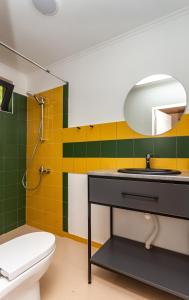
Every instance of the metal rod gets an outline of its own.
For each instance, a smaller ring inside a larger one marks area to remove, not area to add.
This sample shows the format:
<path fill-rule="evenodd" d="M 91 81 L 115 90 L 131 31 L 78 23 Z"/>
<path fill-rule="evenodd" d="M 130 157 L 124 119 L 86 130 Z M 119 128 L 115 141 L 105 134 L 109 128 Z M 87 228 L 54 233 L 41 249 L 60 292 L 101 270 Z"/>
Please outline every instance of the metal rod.
<path fill-rule="evenodd" d="M 91 267 L 91 204 L 89 200 L 88 201 L 88 284 L 91 284 L 92 280 Z"/>
<path fill-rule="evenodd" d="M 88 284 L 91 284 L 92 282 L 92 276 L 91 271 L 92 273 L 91 264 L 91 244 L 92 240 L 91 235 L 91 205 L 92 205 L 90 201 L 90 190 L 89 177 L 88 179 Z"/>
<path fill-rule="evenodd" d="M 112 239 L 113 233 L 113 208 L 111 205 L 110 210 L 110 236 Z"/>
<path fill-rule="evenodd" d="M 63 82 L 65 83 L 63 84 L 67 84 L 67 81 L 66 81 L 53 73 L 49 70 L 45 68 L 29 58 L 22 54 L 6 44 L 4 42 L 0 41 L 0 45 L 10 51 L 27 61 L 30 62 L 30 63 L 44 71 L 50 75 Z"/>

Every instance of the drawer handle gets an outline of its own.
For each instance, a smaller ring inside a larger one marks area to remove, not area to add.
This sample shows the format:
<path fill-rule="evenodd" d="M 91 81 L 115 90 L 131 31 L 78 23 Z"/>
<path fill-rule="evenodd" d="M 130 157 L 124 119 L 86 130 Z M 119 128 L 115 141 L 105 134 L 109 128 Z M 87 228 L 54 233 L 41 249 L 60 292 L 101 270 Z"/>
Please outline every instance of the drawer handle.
<path fill-rule="evenodd" d="M 121 194 L 123 197 L 127 197 L 128 196 L 137 200 L 139 199 L 141 200 L 145 200 L 149 201 L 153 200 L 153 201 L 157 202 L 159 198 L 158 196 L 153 196 L 144 194 L 130 193 L 123 192 Z"/>

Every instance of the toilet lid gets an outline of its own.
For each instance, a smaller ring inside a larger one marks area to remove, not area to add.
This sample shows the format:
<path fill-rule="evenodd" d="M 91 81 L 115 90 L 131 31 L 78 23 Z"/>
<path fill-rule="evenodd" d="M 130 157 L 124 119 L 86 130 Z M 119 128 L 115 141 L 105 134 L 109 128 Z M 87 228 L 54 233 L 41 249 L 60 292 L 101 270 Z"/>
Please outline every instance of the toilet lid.
<path fill-rule="evenodd" d="M 3 276 L 9 278 L 7 279 L 12 280 L 47 256 L 55 249 L 55 237 L 53 234 L 46 232 L 33 232 L 35 233 L 26 234 L 9 241 L 1 245 L 0 246 L 0 272 Z"/>

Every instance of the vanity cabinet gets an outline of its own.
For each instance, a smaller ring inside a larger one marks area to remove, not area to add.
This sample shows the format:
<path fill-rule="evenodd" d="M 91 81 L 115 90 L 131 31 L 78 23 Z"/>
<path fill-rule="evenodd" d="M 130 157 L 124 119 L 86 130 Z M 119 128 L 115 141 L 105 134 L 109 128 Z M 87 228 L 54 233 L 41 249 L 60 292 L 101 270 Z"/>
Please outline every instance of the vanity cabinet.
<path fill-rule="evenodd" d="M 185 299 L 189 299 L 189 257 L 186 255 L 160 248 L 154 246 L 149 250 L 146 249 L 143 243 L 138 242 L 114 235 L 113 224 L 113 209 L 118 208 L 132 210 L 185 219 L 189 219 L 189 182 L 156 179 L 134 178 L 117 176 L 89 175 L 88 178 L 88 280 L 91 284 L 91 265 L 96 265 L 121 274 L 126 275 Z M 91 214 L 92 204 L 102 205 L 110 207 L 110 239 L 91 257 Z"/>

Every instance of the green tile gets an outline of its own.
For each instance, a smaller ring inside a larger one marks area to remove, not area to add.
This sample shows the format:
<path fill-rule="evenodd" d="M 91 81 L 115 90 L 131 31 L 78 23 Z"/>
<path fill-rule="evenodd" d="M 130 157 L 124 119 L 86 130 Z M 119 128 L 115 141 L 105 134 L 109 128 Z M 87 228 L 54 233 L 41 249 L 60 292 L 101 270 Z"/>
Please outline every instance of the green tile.
<path fill-rule="evenodd" d="M 171 137 L 169 138 L 154 138 L 154 155 L 155 157 L 164 158 L 176 158 L 177 156 L 176 141 L 176 137 Z"/>
<path fill-rule="evenodd" d="M 99 157 L 100 155 L 100 142 L 98 141 L 94 141 L 96 142 L 87 142 L 87 157 Z"/>
<path fill-rule="evenodd" d="M 23 175 L 26 163 L 26 149 L 27 109 L 27 105 L 26 96 L 24 96 L 14 93 L 13 99 L 14 103 L 14 114 L 6 114 L 0 111 L 0 212 L 2 215 L 0 218 L 0 233 L 6 232 L 15 228 L 23 224 L 25 219 L 24 215 L 25 213 L 25 190 L 21 189 L 21 171 Z"/>
<path fill-rule="evenodd" d="M 63 113 L 63 128 L 68 128 L 68 114 L 67 113 Z"/>
<path fill-rule="evenodd" d="M 0 170 L 3 170 L 4 168 L 4 158 L 2 157 L 0 157 Z"/>
<path fill-rule="evenodd" d="M 188 136 L 184 136 L 182 137 L 177 137 L 177 157 L 180 158 L 189 158 L 189 138 Z"/>
<path fill-rule="evenodd" d="M 64 143 L 63 146 L 63 157 L 73 157 L 74 153 L 74 143 Z"/>
<path fill-rule="evenodd" d="M 23 196 L 18 195 L 17 204 L 18 209 L 22 209 L 26 207 L 26 202 L 25 195 Z"/>
<path fill-rule="evenodd" d="M 3 144 L 3 156 L 7 158 L 17 158 L 18 160 L 19 155 L 18 150 L 18 146 L 17 144 L 13 144 L 9 143 L 10 144 Z"/>
<path fill-rule="evenodd" d="M 63 91 L 63 128 L 68 128 L 68 108 L 69 92 L 69 84 L 68 82 L 65 86 L 64 84 Z"/>
<path fill-rule="evenodd" d="M 63 187 L 69 188 L 68 187 L 68 173 L 63 173 Z"/>
<path fill-rule="evenodd" d="M 18 226 L 18 222 L 16 222 L 12 224 L 5 225 L 4 229 L 4 233 L 6 233 L 17 228 Z"/>
<path fill-rule="evenodd" d="M 63 230 L 64 232 L 68 232 L 68 218 L 64 217 L 63 218 Z"/>
<path fill-rule="evenodd" d="M 17 210 L 12 210 L 14 211 L 6 212 L 5 213 L 5 229 L 7 228 L 11 228 L 11 226 L 17 226 Z"/>
<path fill-rule="evenodd" d="M 0 187 L 5 187 L 5 172 L 4 171 L 0 171 Z"/>
<path fill-rule="evenodd" d="M 150 153 L 153 157 L 154 152 L 154 148 L 153 139 L 149 138 L 150 139 L 147 138 L 143 139 L 135 139 L 133 140 L 134 144 L 134 157 L 138 158 L 142 158 L 146 156 L 146 154 Z"/>
<path fill-rule="evenodd" d="M 6 198 L 3 202 L 3 211 L 5 212 L 9 212 L 13 210 L 17 210 L 17 198 Z"/>
<path fill-rule="evenodd" d="M 3 234 L 4 232 L 4 213 L 0 213 L 0 234 Z"/>
<path fill-rule="evenodd" d="M 101 150 L 101 157 L 116 157 L 117 153 L 117 141 L 113 140 L 114 141 L 102 141 L 100 142 Z"/>
<path fill-rule="evenodd" d="M 132 139 L 130 140 L 118 140 L 117 143 L 117 157 L 120 158 L 126 158 L 133 157 L 133 141 Z"/>
<path fill-rule="evenodd" d="M 11 158 L 5 158 L 4 161 L 4 167 L 6 171 L 10 171 L 17 170 L 19 168 L 20 160 L 17 159 L 19 158 L 13 158 L 9 157 Z"/>
<path fill-rule="evenodd" d="M 86 157 L 86 142 L 77 142 L 79 143 L 74 143 L 74 157 Z"/>
<path fill-rule="evenodd" d="M 13 184 L 17 183 L 17 170 L 13 170 L 11 171 L 5 171 L 4 175 L 5 177 L 5 186 L 15 185 Z"/>
<path fill-rule="evenodd" d="M 18 209 L 18 225 L 20 226 L 25 224 L 26 220 L 26 215 L 25 208 L 21 209 Z"/>
<path fill-rule="evenodd" d="M 5 198 L 13 198 L 17 195 L 18 191 L 16 181 L 14 185 L 10 185 L 7 187 L 5 187 Z"/>
<path fill-rule="evenodd" d="M 63 201 L 63 216 L 67 218 L 68 216 L 68 202 L 67 201 Z"/>
<path fill-rule="evenodd" d="M 1 201 L 4 199 L 5 195 L 5 185 L 0 185 L 0 197 Z M 0 180 L 1 180 L 1 179 L 0 178 Z"/>
<path fill-rule="evenodd" d="M 66 202 L 68 202 L 68 187 L 65 187 L 64 185 L 63 190 L 63 203 Z"/>

